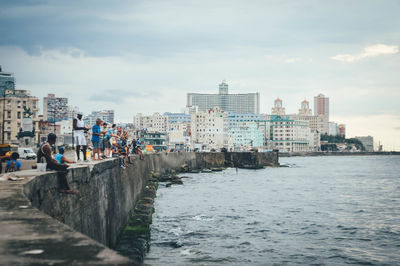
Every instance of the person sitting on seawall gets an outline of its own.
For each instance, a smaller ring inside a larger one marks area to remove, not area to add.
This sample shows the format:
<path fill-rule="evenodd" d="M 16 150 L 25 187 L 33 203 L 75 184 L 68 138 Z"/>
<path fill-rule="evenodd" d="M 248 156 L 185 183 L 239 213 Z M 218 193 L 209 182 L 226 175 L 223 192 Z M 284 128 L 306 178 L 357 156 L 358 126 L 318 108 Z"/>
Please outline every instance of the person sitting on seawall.
<path fill-rule="evenodd" d="M 10 157 L 10 161 L 6 163 L 5 173 L 18 171 L 20 170 L 22 166 L 21 162 L 17 161 L 19 158 L 19 154 L 15 152 L 13 152 Z"/>
<path fill-rule="evenodd" d="M 60 193 L 71 194 L 76 194 L 78 191 L 71 190 L 68 184 L 66 177 L 68 173 L 68 169 L 69 165 L 67 164 L 60 164 L 56 159 L 52 158 L 51 151 L 51 146 L 55 144 L 57 137 L 55 133 L 50 133 L 47 138 L 47 142 L 43 143 L 40 147 L 37 153 L 37 162 L 40 163 L 46 162 L 47 164 L 46 169 L 53 170 L 57 171 L 59 184 L 60 187 L 59 190 Z"/>
<path fill-rule="evenodd" d="M 64 155 L 65 150 L 64 149 L 63 147 L 59 147 L 58 149 L 59 151 L 60 152 L 55 155 L 55 160 L 56 160 L 61 164 L 69 163 L 71 164 L 76 162 L 73 161 L 69 161 Z"/>

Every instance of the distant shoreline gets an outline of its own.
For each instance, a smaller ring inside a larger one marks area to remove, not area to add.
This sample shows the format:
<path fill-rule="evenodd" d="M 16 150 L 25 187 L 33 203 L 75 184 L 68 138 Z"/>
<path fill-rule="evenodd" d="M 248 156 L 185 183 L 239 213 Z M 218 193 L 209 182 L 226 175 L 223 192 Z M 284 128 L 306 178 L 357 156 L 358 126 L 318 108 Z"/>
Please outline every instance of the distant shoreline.
<path fill-rule="evenodd" d="M 285 153 L 279 152 L 279 157 L 302 157 L 321 156 L 360 156 L 381 155 L 400 155 L 400 152 L 396 152 L 392 151 L 394 152 L 293 152 Z"/>

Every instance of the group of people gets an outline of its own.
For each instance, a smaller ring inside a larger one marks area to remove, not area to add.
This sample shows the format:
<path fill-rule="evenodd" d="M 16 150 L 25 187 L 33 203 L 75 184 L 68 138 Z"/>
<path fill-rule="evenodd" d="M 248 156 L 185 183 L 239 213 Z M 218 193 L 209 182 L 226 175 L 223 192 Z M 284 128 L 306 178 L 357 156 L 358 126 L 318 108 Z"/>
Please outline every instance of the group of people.
<path fill-rule="evenodd" d="M 138 154 L 143 161 L 144 158 L 140 146 L 139 140 L 128 141 L 128 132 L 118 128 L 114 123 L 110 126 L 100 119 L 96 119 L 96 123 L 92 128 L 92 136 L 91 140 L 93 149 L 92 156 L 92 160 L 100 160 L 115 157 L 119 158 L 121 168 L 126 168 L 127 164 L 131 163 L 129 154 Z M 37 155 L 37 163 L 46 163 L 46 169 L 50 170 L 54 170 L 58 173 L 59 189 L 59 193 L 73 194 L 78 193 L 69 187 L 66 176 L 68 172 L 68 166 L 76 161 L 68 159 L 64 154 L 65 150 L 61 147 L 58 148 L 58 152 L 53 158 L 52 153 L 52 147 L 55 145 L 57 138 L 56 134 L 50 133 L 47 137 L 47 141 L 40 145 Z M 78 113 L 77 117 L 73 119 L 73 129 L 77 160 L 80 161 L 81 150 L 83 153 L 83 161 L 87 161 L 87 154 L 88 148 L 85 133 L 91 129 L 83 124 L 83 113 Z M 13 153 L 9 161 L 6 165 L 6 172 L 17 171 L 21 169 L 21 162 L 18 161 L 19 153 Z M 0 171 L 2 171 L 0 162 Z"/>
<path fill-rule="evenodd" d="M 129 154 L 131 153 L 140 155 L 140 159 L 144 159 L 140 147 L 140 142 L 136 140 L 129 142 L 128 139 L 128 132 L 119 128 L 114 124 L 110 125 L 98 118 L 95 125 L 92 126 L 92 135 L 91 140 L 93 149 L 92 154 L 92 160 L 100 160 L 113 157 L 120 157 L 121 168 L 126 168 L 128 163 L 130 163 Z M 73 120 L 74 138 L 76 146 L 76 152 L 78 160 L 80 160 L 80 153 L 83 152 L 83 160 L 87 162 L 87 146 L 85 133 L 90 130 L 89 127 L 85 126 L 82 117 L 83 117 L 82 113 L 78 113 L 77 117 Z"/>

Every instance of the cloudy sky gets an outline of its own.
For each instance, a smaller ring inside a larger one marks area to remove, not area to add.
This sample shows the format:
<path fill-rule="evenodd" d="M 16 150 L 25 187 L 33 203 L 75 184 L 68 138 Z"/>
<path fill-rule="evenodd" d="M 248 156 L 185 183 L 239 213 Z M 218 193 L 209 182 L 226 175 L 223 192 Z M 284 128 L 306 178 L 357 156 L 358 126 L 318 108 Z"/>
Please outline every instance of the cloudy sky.
<path fill-rule="evenodd" d="M 5 71 L 14 72 L 18 89 L 27 89 L 40 98 L 50 93 L 69 98 L 69 103 L 78 107 L 85 112 L 102 109 L 115 109 L 117 121 L 131 122 L 134 113 L 179 112 L 185 105 L 187 92 L 203 92 L 216 93 L 221 79 L 226 79 L 230 87 L 230 93 L 249 92 L 261 92 L 261 111 L 269 114 L 275 98 L 280 97 L 289 113 L 297 112 L 303 99 L 310 100 L 312 108 L 313 96 L 322 93 L 330 98 L 331 121 L 347 124 L 347 136 L 372 135 L 383 143 L 385 150 L 400 149 L 400 2 L 396 0 L 325 1 L 315 0 L 293 1 L 278 0 L 226 1 L 155 0 L 149 1 L 105 1 L 101 0 L 61 1 L 54 0 L 8 1 L 2 0 L 0 11 L 0 63 Z"/>

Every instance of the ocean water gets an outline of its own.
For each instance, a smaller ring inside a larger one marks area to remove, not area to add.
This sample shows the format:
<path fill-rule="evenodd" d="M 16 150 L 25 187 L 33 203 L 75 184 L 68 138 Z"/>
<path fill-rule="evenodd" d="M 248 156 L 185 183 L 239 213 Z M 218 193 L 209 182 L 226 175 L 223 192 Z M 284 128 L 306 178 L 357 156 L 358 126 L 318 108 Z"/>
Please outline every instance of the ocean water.
<path fill-rule="evenodd" d="M 291 166 L 287 168 L 267 168 L 259 170 L 230 169 L 220 172 L 193 174 L 185 174 L 184 185 L 167 188 L 161 184 L 155 202 L 155 211 L 151 228 L 151 244 L 150 251 L 145 260 L 146 265 L 214 265 L 218 264 L 235 265 L 341 265 L 346 264 L 379 265 L 400 265 L 400 156 L 338 156 L 336 157 L 302 157 L 280 158 L 280 162 Z"/>

